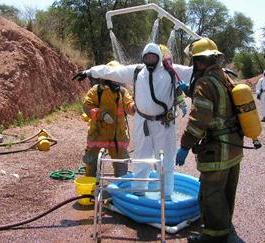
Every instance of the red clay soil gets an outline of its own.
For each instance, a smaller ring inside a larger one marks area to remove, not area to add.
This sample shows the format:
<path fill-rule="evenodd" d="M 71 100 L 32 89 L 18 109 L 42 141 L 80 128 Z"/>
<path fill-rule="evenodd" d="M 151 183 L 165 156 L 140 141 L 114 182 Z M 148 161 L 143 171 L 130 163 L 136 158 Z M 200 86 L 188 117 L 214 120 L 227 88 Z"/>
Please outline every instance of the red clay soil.
<path fill-rule="evenodd" d="M 0 169 L 5 171 L 7 175 L 0 174 L 0 224 L 6 224 L 23 220 L 30 218 L 75 195 L 75 187 L 73 181 L 62 181 L 50 179 L 48 173 L 60 169 L 75 169 L 82 165 L 82 156 L 86 141 L 86 124 L 80 120 L 79 115 L 72 112 L 58 114 L 53 120 L 43 119 L 38 125 L 9 129 L 3 132 L 10 135 L 16 134 L 25 138 L 44 128 L 53 136 L 58 139 L 58 144 L 48 152 L 32 151 L 0 156 Z M 245 156 L 242 165 L 236 201 L 236 206 L 233 221 L 236 233 L 231 236 L 229 242 L 238 242 L 259 243 L 264 242 L 265 228 L 265 199 L 264 195 L 265 173 L 264 165 L 265 159 L 265 146 L 257 151 L 245 150 Z M 71 203 L 36 221 L 12 230 L 0 231 L 0 242 L 93 242 L 90 235 L 93 231 L 93 208 L 81 208 L 77 203 Z M 126 217 L 106 211 L 104 216 L 102 229 L 103 237 L 102 242 L 160 242 L 160 231 L 150 226 L 136 223 Z M 190 231 L 198 231 L 199 222 L 174 235 L 166 234 L 167 242 L 187 242 L 186 238 Z M 175 169 L 195 176 L 200 175 L 196 170 L 194 156 L 190 153 L 184 167 Z M 180 120 L 180 130 L 182 131 L 187 120 Z M 264 132 L 260 140 L 265 144 Z M 19 180 L 10 174 L 19 174 Z M 246 144 L 252 144 L 247 139 Z"/>
<path fill-rule="evenodd" d="M 243 79 L 241 82 L 248 84 L 252 89 L 255 93 L 255 87 L 258 81 L 262 76 L 262 74 L 248 79 Z"/>
<path fill-rule="evenodd" d="M 0 16 L 0 124 L 8 124 L 17 118 L 18 111 L 22 113 L 24 118 L 33 117 L 42 117 L 61 105 L 67 103 L 75 101 L 88 87 L 88 82 L 79 83 L 70 79 L 77 71 L 77 66 L 71 63 L 68 58 L 51 47 L 32 33 L 10 21 Z"/>

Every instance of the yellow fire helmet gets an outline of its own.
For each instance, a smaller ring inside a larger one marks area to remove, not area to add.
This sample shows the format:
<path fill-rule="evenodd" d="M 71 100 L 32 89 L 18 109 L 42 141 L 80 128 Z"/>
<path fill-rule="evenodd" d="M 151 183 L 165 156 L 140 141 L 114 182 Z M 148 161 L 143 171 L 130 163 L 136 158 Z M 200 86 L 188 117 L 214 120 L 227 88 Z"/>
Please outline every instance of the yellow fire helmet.
<path fill-rule="evenodd" d="M 121 64 L 117 61 L 115 60 L 113 60 L 106 64 L 107 66 L 115 68 L 123 66 L 122 64 Z"/>
<path fill-rule="evenodd" d="M 162 55 L 163 56 L 167 54 L 169 54 L 171 57 L 171 53 L 167 46 L 163 45 L 164 44 L 159 44 L 159 45 Z"/>
<path fill-rule="evenodd" d="M 215 42 L 208 38 L 202 38 L 198 40 L 197 40 L 190 44 L 189 49 L 189 55 L 190 53 L 192 57 L 199 56 L 205 56 L 218 55 L 222 55 L 223 53 L 219 51 Z"/>

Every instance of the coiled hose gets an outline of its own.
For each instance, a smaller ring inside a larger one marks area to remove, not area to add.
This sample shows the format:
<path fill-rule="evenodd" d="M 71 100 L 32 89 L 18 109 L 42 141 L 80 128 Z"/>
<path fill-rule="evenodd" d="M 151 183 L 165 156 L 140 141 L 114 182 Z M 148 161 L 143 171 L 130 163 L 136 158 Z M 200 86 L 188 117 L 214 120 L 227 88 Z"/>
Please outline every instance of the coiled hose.
<path fill-rule="evenodd" d="M 23 149 L 14 150 L 8 151 L 0 151 L 0 155 L 12 154 L 16 153 L 23 152 L 31 150 L 36 150 L 36 148 L 40 141 L 44 140 L 48 140 L 48 141 L 53 143 L 49 146 L 55 146 L 53 145 L 57 144 L 57 140 L 49 138 L 44 138 L 46 139 L 42 139 L 34 143 L 34 144 L 27 148 Z M 13 144 L 17 144 L 19 143 L 15 143 Z"/>
<path fill-rule="evenodd" d="M 25 139 L 19 141 L 13 142 L 4 143 L 0 143 L 0 147 L 8 147 L 14 145 L 26 143 L 29 143 L 31 139 L 37 137 L 43 133 L 47 135 L 39 138 L 37 142 L 34 143 L 34 144 L 27 148 L 12 150 L 4 151 L 0 151 L 0 155 L 3 155 L 16 153 L 23 152 L 31 150 L 35 150 L 37 149 L 40 142 L 44 140 L 46 140 L 50 142 L 50 146 L 55 146 L 53 145 L 57 144 L 57 140 L 48 135 L 48 134 L 45 129 L 41 129 L 39 132 Z"/>
<path fill-rule="evenodd" d="M 32 222 L 38 219 L 43 217 L 48 214 L 65 205 L 73 201 L 78 200 L 83 198 L 87 198 L 94 199 L 94 196 L 92 195 L 83 195 L 79 196 L 73 197 L 62 202 L 56 205 L 52 208 L 34 217 L 20 222 L 3 225 L 0 225 L 0 230 L 6 230 L 22 225 Z"/>

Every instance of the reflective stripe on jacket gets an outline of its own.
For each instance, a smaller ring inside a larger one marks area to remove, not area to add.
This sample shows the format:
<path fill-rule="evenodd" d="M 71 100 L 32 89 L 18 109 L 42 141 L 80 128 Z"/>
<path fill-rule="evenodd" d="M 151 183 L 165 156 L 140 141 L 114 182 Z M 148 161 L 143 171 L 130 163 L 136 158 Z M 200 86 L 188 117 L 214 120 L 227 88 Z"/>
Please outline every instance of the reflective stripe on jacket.
<path fill-rule="evenodd" d="M 95 148 L 115 148 L 117 146 L 120 148 L 127 149 L 128 145 L 129 145 L 129 141 L 116 141 L 118 142 L 110 141 L 92 141 L 88 140 L 87 143 L 87 147 L 88 149 Z"/>

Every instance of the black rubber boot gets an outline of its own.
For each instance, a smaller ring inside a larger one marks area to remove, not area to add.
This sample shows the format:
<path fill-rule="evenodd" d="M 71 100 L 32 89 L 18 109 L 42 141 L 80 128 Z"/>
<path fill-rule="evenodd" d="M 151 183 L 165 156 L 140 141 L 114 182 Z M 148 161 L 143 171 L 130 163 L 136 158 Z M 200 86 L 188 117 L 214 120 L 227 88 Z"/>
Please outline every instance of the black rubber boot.
<path fill-rule="evenodd" d="M 228 239 L 228 235 L 221 236 L 217 237 L 210 236 L 208 235 L 202 234 L 200 235 L 193 235 L 188 237 L 188 243 L 226 243 Z"/>
<path fill-rule="evenodd" d="M 85 169 L 85 175 L 88 177 L 96 177 L 96 169 L 95 165 L 94 165 L 91 163 L 87 163 Z"/>
<path fill-rule="evenodd" d="M 112 198 L 111 197 L 111 195 L 108 191 L 104 190 L 103 189 L 102 195 L 102 199 L 105 200 Z"/>

